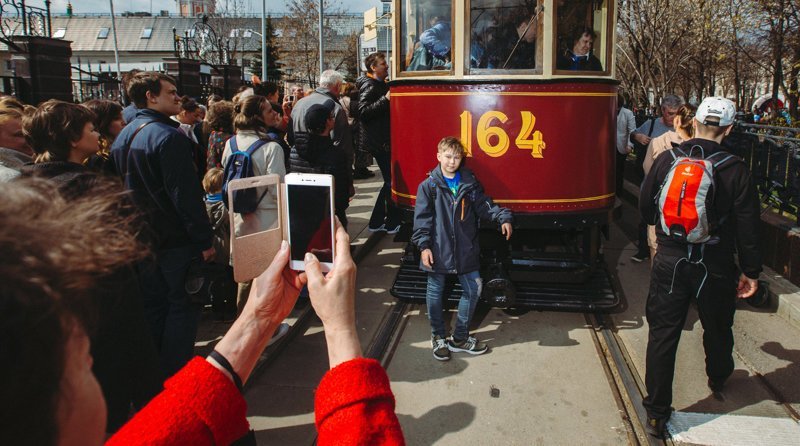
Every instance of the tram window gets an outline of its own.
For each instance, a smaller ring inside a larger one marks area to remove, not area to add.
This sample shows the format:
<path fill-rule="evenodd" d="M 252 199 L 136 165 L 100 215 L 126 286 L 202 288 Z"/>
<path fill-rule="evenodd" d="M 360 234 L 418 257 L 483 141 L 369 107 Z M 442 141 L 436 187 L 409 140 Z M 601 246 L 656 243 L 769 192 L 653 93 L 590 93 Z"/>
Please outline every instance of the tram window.
<path fill-rule="evenodd" d="M 542 0 L 471 0 L 470 5 L 470 38 L 468 66 L 472 74 L 482 73 L 486 70 L 535 70 L 541 66 L 541 39 L 538 38 L 542 33 L 543 18 L 540 13 Z"/>
<path fill-rule="evenodd" d="M 452 69 L 451 53 L 452 45 L 452 0 L 408 0 L 400 3 L 401 48 L 400 67 L 401 71 L 433 71 L 444 70 L 448 72 Z"/>
<path fill-rule="evenodd" d="M 556 59 L 555 64 L 557 70 L 580 71 L 589 71 L 602 73 L 607 64 L 607 41 L 606 33 L 608 20 L 611 16 L 608 5 L 608 0 L 558 0 L 557 5 L 557 20 Z"/>

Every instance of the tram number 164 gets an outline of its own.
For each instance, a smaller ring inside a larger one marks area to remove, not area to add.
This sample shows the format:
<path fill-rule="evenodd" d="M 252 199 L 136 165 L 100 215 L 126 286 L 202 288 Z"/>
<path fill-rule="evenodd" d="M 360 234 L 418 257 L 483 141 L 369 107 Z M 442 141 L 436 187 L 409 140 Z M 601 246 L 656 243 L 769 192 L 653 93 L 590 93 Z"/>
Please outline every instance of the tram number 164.
<path fill-rule="evenodd" d="M 505 154 L 510 146 L 510 137 L 506 130 L 499 126 L 493 125 L 495 120 L 504 125 L 509 119 L 507 115 L 501 111 L 491 110 L 481 115 L 475 128 L 479 148 L 488 155 L 492 157 L 499 157 Z M 521 125 L 515 141 L 518 148 L 524 150 L 530 150 L 532 158 L 543 158 L 543 151 L 546 146 L 541 131 L 534 131 L 536 118 L 531 111 L 521 111 Z M 461 140 L 465 145 L 467 156 L 472 157 L 473 114 L 467 110 L 460 115 L 461 125 Z"/>

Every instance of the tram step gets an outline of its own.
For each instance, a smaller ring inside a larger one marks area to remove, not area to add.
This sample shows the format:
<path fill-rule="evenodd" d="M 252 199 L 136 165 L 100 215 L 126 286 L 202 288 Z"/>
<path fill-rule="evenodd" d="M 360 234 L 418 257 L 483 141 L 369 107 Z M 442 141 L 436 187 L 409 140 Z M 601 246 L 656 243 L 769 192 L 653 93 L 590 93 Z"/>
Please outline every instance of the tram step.
<path fill-rule="evenodd" d="M 583 283 L 549 283 L 513 281 L 516 291 L 516 308 L 540 310 L 589 312 L 612 312 L 620 305 L 620 299 L 604 263 L 600 259 L 592 275 Z M 392 295 L 401 300 L 414 302 L 425 301 L 427 274 L 419 269 L 416 263 L 403 261 L 390 291 Z M 446 282 L 445 291 L 448 300 L 457 302 L 461 295 L 462 289 L 455 276 L 450 276 Z"/>

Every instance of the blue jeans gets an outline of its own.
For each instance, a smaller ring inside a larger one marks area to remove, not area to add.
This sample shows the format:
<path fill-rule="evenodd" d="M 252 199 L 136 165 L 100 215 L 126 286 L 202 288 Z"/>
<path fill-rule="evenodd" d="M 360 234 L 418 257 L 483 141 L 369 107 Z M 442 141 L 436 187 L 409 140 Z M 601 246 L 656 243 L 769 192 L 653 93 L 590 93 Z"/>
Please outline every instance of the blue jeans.
<path fill-rule="evenodd" d="M 180 247 L 158 251 L 155 260 L 149 260 L 140 265 L 138 269 L 139 282 L 142 290 L 145 316 L 150 326 L 159 354 L 162 378 L 166 379 L 182 368 L 194 356 L 194 345 L 199 321 L 200 311 L 199 307 L 191 303 L 185 289 L 184 284 L 187 271 L 192 259 L 200 254 L 194 247 Z"/>
<path fill-rule="evenodd" d="M 458 306 L 458 310 L 453 337 L 458 340 L 465 340 L 469 335 L 469 325 L 482 290 L 482 281 L 479 271 L 457 275 L 463 290 Z M 434 336 L 446 337 L 446 331 L 443 317 L 444 289 L 446 274 L 428 273 L 426 299 L 428 314 Z"/>

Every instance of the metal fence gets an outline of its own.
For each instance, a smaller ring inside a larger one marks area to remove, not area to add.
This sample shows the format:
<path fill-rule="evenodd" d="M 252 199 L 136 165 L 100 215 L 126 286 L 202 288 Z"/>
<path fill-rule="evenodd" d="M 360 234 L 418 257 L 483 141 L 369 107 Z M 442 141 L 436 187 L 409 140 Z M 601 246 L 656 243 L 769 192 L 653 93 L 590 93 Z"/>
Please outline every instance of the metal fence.
<path fill-rule="evenodd" d="M 72 66 L 72 75 L 73 95 L 74 101 L 79 103 L 94 99 L 105 99 L 117 101 L 121 101 L 119 83 L 114 73 L 104 72 L 94 72 L 85 70 L 77 66 Z"/>
<path fill-rule="evenodd" d="M 749 167 L 759 192 L 765 211 L 774 210 L 791 218 L 796 226 L 800 207 L 800 152 L 800 129 L 741 123 L 737 122 L 733 132 L 722 142 L 727 150 L 743 158 Z"/>

